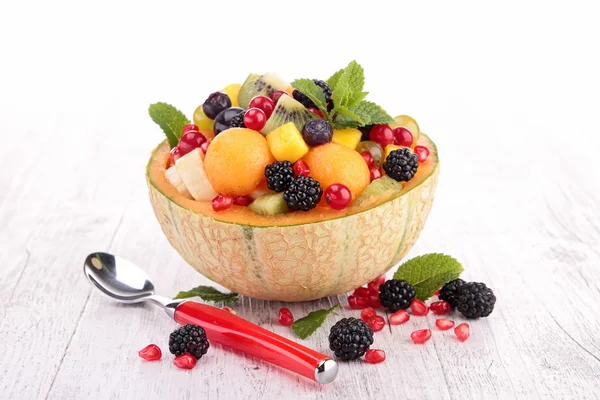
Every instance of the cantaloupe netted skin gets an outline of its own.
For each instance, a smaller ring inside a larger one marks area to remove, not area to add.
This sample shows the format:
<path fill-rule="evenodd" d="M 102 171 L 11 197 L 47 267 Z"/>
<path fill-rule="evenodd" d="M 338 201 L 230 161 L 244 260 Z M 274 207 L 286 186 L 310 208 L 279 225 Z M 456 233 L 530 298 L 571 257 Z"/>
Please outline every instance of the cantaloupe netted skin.
<path fill-rule="evenodd" d="M 158 185 L 148 176 L 151 203 L 160 224 L 170 243 L 188 263 L 205 276 L 231 290 L 243 295 L 266 300 L 305 301 L 348 292 L 384 273 L 401 260 L 416 241 L 431 209 L 439 173 L 437 157 L 433 143 L 429 141 L 435 164 L 429 173 L 416 185 L 396 198 L 385 202 L 373 208 L 353 214 L 317 222 L 283 226 L 255 226 L 224 222 L 184 207 L 166 194 L 162 185 Z"/>

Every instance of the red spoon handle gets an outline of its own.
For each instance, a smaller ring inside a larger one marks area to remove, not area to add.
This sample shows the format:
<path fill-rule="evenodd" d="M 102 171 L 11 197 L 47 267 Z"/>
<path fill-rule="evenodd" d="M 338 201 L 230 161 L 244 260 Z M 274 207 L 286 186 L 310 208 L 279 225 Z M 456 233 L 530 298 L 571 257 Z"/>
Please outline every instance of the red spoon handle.
<path fill-rule="evenodd" d="M 177 306 L 173 318 L 180 324 L 194 324 L 202 327 L 206 332 L 209 341 L 223 345 L 253 356 L 304 376 L 320 383 L 328 383 L 332 381 L 337 373 L 337 364 L 329 357 L 276 334 L 252 323 L 227 311 L 214 307 L 192 301 L 187 301 Z"/>

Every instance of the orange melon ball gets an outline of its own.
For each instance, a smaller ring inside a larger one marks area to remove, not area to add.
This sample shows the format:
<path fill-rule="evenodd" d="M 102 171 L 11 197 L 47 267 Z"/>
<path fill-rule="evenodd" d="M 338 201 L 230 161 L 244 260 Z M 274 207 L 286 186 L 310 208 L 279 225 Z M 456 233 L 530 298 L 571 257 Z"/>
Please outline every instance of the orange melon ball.
<path fill-rule="evenodd" d="M 209 146 L 204 161 L 205 172 L 210 183 L 216 192 L 236 196 L 250 195 L 258 185 L 264 178 L 265 167 L 275 161 L 264 136 L 256 131 L 244 128 L 233 128 L 225 131 L 216 136 Z"/>
<path fill-rule="evenodd" d="M 348 187 L 352 193 L 353 199 L 361 194 L 370 182 L 370 174 L 368 166 L 362 156 L 356 151 L 345 146 L 332 143 L 323 145 L 312 148 L 304 158 L 304 160 L 310 168 L 310 176 L 320 182 L 323 192 L 329 186 L 335 183 L 341 183 Z"/>

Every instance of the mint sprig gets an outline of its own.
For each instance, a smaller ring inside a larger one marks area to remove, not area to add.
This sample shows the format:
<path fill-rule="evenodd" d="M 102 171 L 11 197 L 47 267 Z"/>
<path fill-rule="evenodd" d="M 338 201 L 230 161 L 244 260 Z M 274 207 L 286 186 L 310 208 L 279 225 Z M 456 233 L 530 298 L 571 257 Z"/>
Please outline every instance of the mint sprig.
<path fill-rule="evenodd" d="M 183 113 L 173 106 L 166 103 L 159 102 L 149 106 L 149 112 L 150 116 L 155 123 L 159 125 L 164 132 L 171 148 L 173 148 L 177 145 L 182 134 L 182 130 L 185 125 L 191 123 Z"/>
<path fill-rule="evenodd" d="M 298 337 L 302 339 L 305 339 L 314 333 L 324 322 L 328 315 L 332 313 L 334 310 L 340 306 L 340 303 L 328 309 L 324 309 L 316 311 L 310 313 L 306 316 L 293 322 L 292 327 L 293 330 Z"/>
<path fill-rule="evenodd" d="M 432 253 L 419 256 L 407 261 L 400 266 L 393 277 L 394 279 L 405 280 L 415 288 L 416 298 L 424 301 L 430 298 L 436 290 L 446 283 L 450 281 L 458 278 L 463 271 L 463 268 L 459 261 L 448 255 L 437 253 Z"/>
<path fill-rule="evenodd" d="M 187 291 L 180 291 L 173 299 L 182 299 L 194 297 L 200 297 L 202 300 L 216 302 L 233 302 L 238 300 L 238 294 L 233 292 L 229 293 L 223 293 L 216 289 L 212 287 L 208 286 L 198 286 Z"/>

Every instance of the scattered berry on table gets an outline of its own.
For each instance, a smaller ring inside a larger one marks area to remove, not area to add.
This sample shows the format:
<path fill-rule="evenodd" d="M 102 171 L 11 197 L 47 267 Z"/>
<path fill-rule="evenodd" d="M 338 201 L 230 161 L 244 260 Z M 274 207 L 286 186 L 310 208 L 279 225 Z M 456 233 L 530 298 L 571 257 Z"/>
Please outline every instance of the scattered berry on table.
<path fill-rule="evenodd" d="M 409 307 L 415 295 L 415 291 L 412 285 L 408 284 L 406 281 L 402 280 L 391 279 L 380 286 L 380 295 L 379 295 L 382 306 L 387 308 L 391 311 L 394 312 L 401 309 L 405 309 Z"/>
<path fill-rule="evenodd" d="M 370 292 L 368 288 L 364 287 L 360 287 L 356 289 L 355 289 L 353 293 L 353 295 L 358 297 L 365 298 L 369 296 Z"/>
<path fill-rule="evenodd" d="M 361 320 L 366 323 L 372 318 L 377 315 L 376 311 L 372 308 L 370 307 L 368 307 L 364 309 L 361 311 L 360 317 L 361 315 Z"/>
<path fill-rule="evenodd" d="M 410 318 L 410 314 L 405 310 L 402 309 L 397 311 L 390 315 L 389 320 L 390 324 L 393 325 L 400 325 L 406 323 Z"/>
<path fill-rule="evenodd" d="M 284 192 L 284 199 L 290 209 L 297 210 L 308 211 L 316 207 L 321 199 L 323 192 L 319 182 L 310 177 L 306 177 L 301 175 L 295 177 L 288 187 Z"/>
<path fill-rule="evenodd" d="M 330 349 L 335 353 L 336 357 L 340 360 L 354 360 L 364 355 L 365 353 L 373 343 L 373 332 L 369 326 L 361 320 L 354 318 L 344 318 L 339 321 L 331 328 L 329 336 Z"/>
<path fill-rule="evenodd" d="M 384 328 L 385 324 L 385 319 L 381 316 L 375 315 L 377 316 L 372 317 L 367 323 L 373 332 L 377 332 L 382 330 Z"/>
<path fill-rule="evenodd" d="M 294 177 L 294 173 L 292 165 L 289 161 L 277 161 L 265 167 L 265 175 L 268 189 L 278 192 L 284 192 L 290 185 Z"/>
<path fill-rule="evenodd" d="M 188 124 L 186 124 L 182 129 L 182 135 L 190 131 L 194 131 L 199 132 L 199 127 L 192 123 Z"/>
<path fill-rule="evenodd" d="M 370 132 L 374 125 L 368 125 L 360 127 L 357 128 L 361 131 L 362 135 L 361 141 L 368 141 L 370 138 Z"/>
<path fill-rule="evenodd" d="M 398 127 L 394 129 L 393 128 L 394 138 L 394 144 L 401 146 L 407 147 L 411 147 L 411 146 L 413 142 L 413 136 L 411 132 L 407 129 L 403 127 Z"/>
<path fill-rule="evenodd" d="M 330 123 L 325 120 L 319 119 L 317 120 L 309 120 L 304 126 L 302 132 L 302 136 L 305 142 L 310 146 L 316 146 L 331 142 L 333 135 L 333 129 Z"/>
<path fill-rule="evenodd" d="M 385 283 L 386 279 L 386 275 L 384 274 L 382 275 L 381 275 L 371 281 L 377 283 L 381 285 L 381 284 Z"/>
<path fill-rule="evenodd" d="M 367 299 L 365 298 L 359 297 L 351 295 L 348 298 L 349 307 L 352 309 L 363 309 L 368 306 Z"/>
<path fill-rule="evenodd" d="M 223 92 L 215 92 L 210 94 L 206 100 L 203 104 L 202 108 L 205 115 L 210 118 L 214 120 L 219 113 L 228 108 L 232 106 L 231 100 L 227 94 Z"/>
<path fill-rule="evenodd" d="M 151 361 L 160 360 L 162 356 L 162 354 L 161 350 L 158 346 L 154 344 L 150 344 L 138 352 L 138 355 L 142 358 L 147 361 Z"/>
<path fill-rule="evenodd" d="M 264 96 L 255 96 L 250 102 L 248 108 L 256 108 L 260 109 L 264 112 L 267 119 L 270 117 L 275 107 L 275 102 L 271 98 Z"/>
<path fill-rule="evenodd" d="M 207 141 L 206 137 L 197 131 L 188 131 L 182 136 L 177 147 L 179 148 L 179 152 L 180 156 L 183 156 L 195 149 L 201 147 L 201 145 Z"/>
<path fill-rule="evenodd" d="M 380 283 L 377 281 L 370 281 L 367 286 L 370 292 L 374 294 L 379 294 L 382 283 Z"/>
<path fill-rule="evenodd" d="M 309 176 L 310 172 L 310 168 L 309 167 L 304 160 L 299 160 L 295 162 L 293 167 L 294 175 L 297 176 L 301 175 L 305 176 Z"/>
<path fill-rule="evenodd" d="M 448 302 L 452 308 L 456 307 L 457 303 L 457 292 L 458 288 L 465 284 L 465 281 L 461 279 L 455 279 L 443 285 L 439 292 L 439 299 L 444 300 Z"/>
<path fill-rule="evenodd" d="M 239 127 L 240 128 L 245 128 L 244 121 L 245 116 L 247 111 L 243 111 L 238 113 L 232 118 L 231 119 L 229 124 L 231 128 Z"/>
<path fill-rule="evenodd" d="M 197 359 L 200 359 L 208 350 L 210 346 L 206 336 L 205 330 L 202 327 L 190 324 L 188 324 L 177 329 L 170 334 L 169 341 L 169 349 L 172 354 L 179 356 L 185 353 L 189 353 Z"/>
<path fill-rule="evenodd" d="M 311 107 L 307 109 L 312 112 L 314 114 L 323 119 L 324 118 L 324 114 L 323 113 L 320 109 Z"/>
<path fill-rule="evenodd" d="M 383 148 L 384 147 L 390 144 L 393 144 L 395 140 L 393 130 L 386 124 L 379 124 L 381 125 L 376 125 L 371 129 L 369 138 L 370 140 L 380 144 Z"/>
<path fill-rule="evenodd" d="M 376 364 L 383 362 L 386 359 L 386 355 L 384 350 L 374 349 L 369 349 L 365 354 L 365 360 L 367 363 Z"/>
<path fill-rule="evenodd" d="M 422 301 L 418 299 L 414 299 L 411 303 L 410 305 L 413 315 L 418 316 L 425 316 L 427 315 L 429 311 L 429 307 Z"/>
<path fill-rule="evenodd" d="M 433 313 L 437 315 L 443 315 L 448 314 L 451 310 L 450 304 L 446 301 L 442 300 L 441 301 L 437 301 L 430 304 L 430 308 Z"/>
<path fill-rule="evenodd" d="M 224 110 L 217 115 L 214 121 L 213 127 L 213 131 L 215 136 L 223 131 L 228 129 L 232 127 L 232 121 L 237 121 L 237 119 L 234 120 L 238 114 L 246 112 L 242 108 L 236 107 L 231 107 Z"/>
<path fill-rule="evenodd" d="M 281 308 L 280 307 L 278 320 L 281 325 L 286 326 L 290 326 L 294 323 L 294 318 L 291 312 L 288 308 Z"/>
<path fill-rule="evenodd" d="M 232 308 L 228 306 L 223 306 L 222 308 L 223 310 L 235 315 L 237 315 L 237 312 Z"/>
<path fill-rule="evenodd" d="M 459 341 L 463 342 L 467 340 L 470 336 L 470 328 L 469 324 L 465 323 L 460 323 L 454 330 L 456 336 Z"/>
<path fill-rule="evenodd" d="M 374 161 L 373 156 L 370 151 L 366 151 L 366 150 L 360 152 L 361 156 L 362 156 L 369 167 L 374 166 Z"/>
<path fill-rule="evenodd" d="M 234 204 L 240 206 L 248 206 L 254 200 L 248 196 L 235 196 L 234 199 Z"/>
<path fill-rule="evenodd" d="M 383 164 L 383 168 L 389 176 L 397 181 L 408 181 L 414 177 L 418 167 L 418 157 L 407 148 L 400 148 L 402 149 L 393 150 L 388 156 Z"/>
<path fill-rule="evenodd" d="M 459 287 L 457 291 L 457 304 L 456 308 L 467 318 L 477 318 L 489 316 L 493 311 L 496 300 L 496 298 L 492 290 L 483 283 L 474 283 L 466 283 Z"/>
<path fill-rule="evenodd" d="M 243 120 L 244 125 L 248 128 L 254 130 L 259 131 L 263 129 L 266 123 L 267 119 L 266 115 L 262 109 L 256 108 L 249 108 L 245 113 Z"/>
<path fill-rule="evenodd" d="M 231 208 L 231 207 L 234 203 L 234 198 L 231 196 L 227 195 L 219 194 L 212 201 L 212 206 L 213 210 L 217 212 L 225 210 Z"/>
<path fill-rule="evenodd" d="M 441 318 L 436 320 L 436 326 L 439 330 L 443 330 L 442 331 L 451 329 L 455 324 L 455 322 L 451 320 L 443 318 Z"/>
<path fill-rule="evenodd" d="M 189 353 L 186 353 L 175 357 L 174 361 L 174 365 L 182 369 L 193 369 L 197 363 L 197 359 Z"/>
<path fill-rule="evenodd" d="M 279 100 L 279 98 L 283 95 L 288 95 L 288 93 L 284 91 L 280 90 L 278 90 L 271 93 L 270 97 L 273 101 L 276 104 Z"/>
<path fill-rule="evenodd" d="M 367 299 L 367 303 L 370 307 L 377 308 L 381 308 L 381 304 L 379 296 L 379 294 L 373 295 L 375 294 L 370 294 L 368 298 Z"/>
<path fill-rule="evenodd" d="M 426 161 L 430 153 L 428 148 L 424 146 L 416 146 L 414 149 L 415 154 L 417 154 L 419 162 L 423 162 Z"/>
<path fill-rule="evenodd" d="M 410 336 L 411 336 L 412 341 L 417 344 L 422 344 L 428 341 L 431 337 L 431 331 L 428 329 L 423 329 L 421 330 L 413 331 Z"/>
<path fill-rule="evenodd" d="M 333 209 L 337 210 L 341 210 L 347 208 L 350 204 L 352 200 L 352 194 L 348 187 L 342 184 L 336 183 L 331 185 L 326 189 L 325 194 L 325 200 L 328 205 Z"/>

